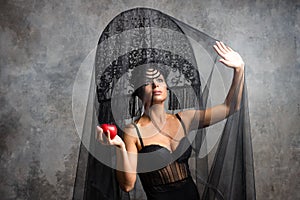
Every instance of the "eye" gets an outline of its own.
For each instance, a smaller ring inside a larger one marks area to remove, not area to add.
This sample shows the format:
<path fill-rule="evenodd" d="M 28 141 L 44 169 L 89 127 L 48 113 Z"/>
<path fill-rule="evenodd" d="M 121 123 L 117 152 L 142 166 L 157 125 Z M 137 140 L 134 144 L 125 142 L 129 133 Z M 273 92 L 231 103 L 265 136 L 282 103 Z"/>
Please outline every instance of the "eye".
<path fill-rule="evenodd" d="M 160 78 L 156 80 L 158 81 L 156 82 L 162 83 L 165 81 L 161 78 Z"/>
<path fill-rule="evenodd" d="M 144 85 L 145 86 L 149 85 L 153 82 L 149 80 L 145 82 Z"/>

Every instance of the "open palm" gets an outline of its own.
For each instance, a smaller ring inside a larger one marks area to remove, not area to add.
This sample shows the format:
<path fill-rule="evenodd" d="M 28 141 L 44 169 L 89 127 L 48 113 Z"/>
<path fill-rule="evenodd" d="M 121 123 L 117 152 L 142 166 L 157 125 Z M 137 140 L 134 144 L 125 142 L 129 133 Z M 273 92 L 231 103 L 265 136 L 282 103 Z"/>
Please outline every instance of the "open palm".
<path fill-rule="evenodd" d="M 235 51 L 230 48 L 230 47 L 225 45 L 223 42 L 216 41 L 216 45 L 213 45 L 213 46 L 215 50 L 221 58 L 222 59 L 218 60 L 227 66 L 231 68 L 237 69 L 239 68 L 243 68 L 244 66 L 244 62 L 240 55 Z"/>

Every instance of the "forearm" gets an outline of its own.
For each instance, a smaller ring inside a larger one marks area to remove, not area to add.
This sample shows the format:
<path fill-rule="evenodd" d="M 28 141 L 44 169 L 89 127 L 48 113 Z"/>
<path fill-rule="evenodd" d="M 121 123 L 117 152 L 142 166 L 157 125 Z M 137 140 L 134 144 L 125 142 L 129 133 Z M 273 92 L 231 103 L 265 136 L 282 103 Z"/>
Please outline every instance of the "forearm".
<path fill-rule="evenodd" d="M 231 113 L 236 111 L 239 110 L 241 102 L 243 90 L 244 82 L 244 65 L 240 66 L 242 67 L 236 68 L 234 69 L 234 73 L 231 86 L 225 99 L 224 104 L 225 105 L 227 109 L 226 113 L 227 117 Z"/>
<path fill-rule="evenodd" d="M 121 188 L 125 191 L 130 191 L 134 186 L 136 179 L 136 167 L 134 163 L 136 162 L 136 159 L 134 153 L 131 153 L 127 152 L 125 145 L 123 145 L 119 148 L 117 148 L 117 153 L 116 151 L 117 157 L 117 179 L 119 183 Z"/>

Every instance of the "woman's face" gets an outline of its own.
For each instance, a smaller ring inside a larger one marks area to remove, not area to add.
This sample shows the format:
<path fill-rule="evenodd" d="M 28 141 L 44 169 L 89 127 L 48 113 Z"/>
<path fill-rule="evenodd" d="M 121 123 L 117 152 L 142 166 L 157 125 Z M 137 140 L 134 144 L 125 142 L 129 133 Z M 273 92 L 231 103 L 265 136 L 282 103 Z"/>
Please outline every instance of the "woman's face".
<path fill-rule="evenodd" d="M 145 77 L 145 81 L 144 85 L 142 89 L 142 94 L 140 97 L 144 103 L 146 103 L 149 105 L 164 103 L 164 102 L 167 98 L 167 85 L 165 80 L 163 76 L 158 70 L 154 69 L 148 69 L 146 72 Z"/>

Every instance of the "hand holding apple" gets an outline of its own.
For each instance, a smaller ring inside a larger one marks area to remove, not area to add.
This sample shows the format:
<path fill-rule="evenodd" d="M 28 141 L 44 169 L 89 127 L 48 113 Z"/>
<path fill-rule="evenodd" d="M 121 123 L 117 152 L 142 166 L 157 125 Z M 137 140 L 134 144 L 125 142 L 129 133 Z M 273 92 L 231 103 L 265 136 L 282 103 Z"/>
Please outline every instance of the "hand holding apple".
<path fill-rule="evenodd" d="M 95 136 L 97 141 L 103 144 L 104 145 L 113 145 L 125 150 L 126 150 L 124 141 L 117 135 L 117 128 L 115 125 L 109 124 L 103 124 L 96 127 L 96 134 Z M 103 137 L 103 135 L 106 135 L 106 137 Z"/>
<path fill-rule="evenodd" d="M 117 134 L 117 127 L 115 125 L 111 124 L 102 124 L 100 127 L 102 128 L 104 133 L 106 136 L 107 138 L 108 136 L 108 130 L 110 134 L 110 139 L 114 139 Z"/>

